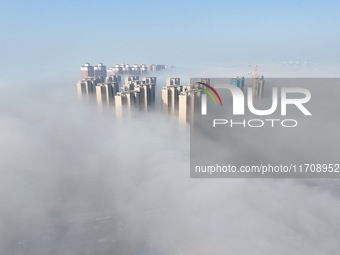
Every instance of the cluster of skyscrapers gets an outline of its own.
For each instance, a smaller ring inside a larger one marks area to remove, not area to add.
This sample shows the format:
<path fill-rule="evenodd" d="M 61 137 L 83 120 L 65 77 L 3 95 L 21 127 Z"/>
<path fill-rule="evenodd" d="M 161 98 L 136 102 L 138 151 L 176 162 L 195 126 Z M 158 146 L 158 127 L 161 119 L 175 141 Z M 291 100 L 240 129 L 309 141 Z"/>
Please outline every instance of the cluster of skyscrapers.
<path fill-rule="evenodd" d="M 125 83 L 121 86 L 121 75 L 111 75 L 104 78 L 100 77 L 88 77 L 77 82 L 77 91 L 79 96 L 88 96 L 95 95 L 97 102 L 99 106 L 116 106 L 119 110 L 124 106 L 129 109 L 133 107 L 137 109 L 144 109 L 146 110 L 154 105 L 155 101 L 155 93 L 156 77 L 143 77 L 140 81 L 139 76 L 127 76 L 125 79 Z"/>
<path fill-rule="evenodd" d="M 130 109 L 147 110 L 151 108 L 155 105 L 155 95 L 156 77 L 143 77 L 141 78 L 137 75 L 126 75 L 123 84 L 121 75 L 117 74 L 113 74 L 101 63 L 93 67 L 87 62 L 81 69 L 82 80 L 78 81 L 77 86 L 78 95 L 85 96 L 95 95 L 96 100 L 98 105 L 104 107 L 115 106 L 117 110 L 122 110 L 123 108 Z M 191 80 L 191 84 L 185 85 L 181 85 L 180 78 L 168 78 L 165 85 L 161 91 L 161 103 L 162 111 L 172 115 L 178 116 L 181 121 L 193 122 L 197 113 L 198 115 L 201 110 L 201 96 L 203 92 L 203 84 L 211 84 L 211 79 L 207 78 L 200 78 Z M 262 98 L 264 86 L 264 76 L 254 78 L 252 87 L 253 91 L 253 97 L 258 99 Z M 245 77 L 235 77 L 229 80 L 229 83 L 243 90 L 245 85 Z M 159 65 L 151 65 L 156 71 Z"/>
<path fill-rule="evenodd" d="M 143 77 L 140 81 L 139 76 L 128 76 L 125 78 L 125 82 L 122 87 L 122 91 L 117 93 L 115 96 L 115 105 L 117 109 L 121 109 L 125 107 L 129 109 L 133 108 L 143 110 L 147 110 L 151 108 L 155 103 L 155 93 L 156 77 Z"/>
<path fill-rule="evenodd" d="M 144 74 L 148 72 L 150 72 L 159 71 L 164 69 L 168 66 L 164 65 L 156 64 L 152 64 L 148 66 L 144 64 L 135 64 L 131 65 L 122 63 L 123 64 L 116 64 L 115 66 L 111 67 L 108 68 L 108 73 L 112 75 L 119 74 L 124 75 L 137 75 Z"/>
<path fill-rule="evenodd" d="M 97 64 L 96 66 L 92 66 L 88 63 L 86 63 L 80 68 L 81 70 L 81 78 L 84 79 L 90 77 L 106 77 L 107 75 L 107 71 L 106 66 L 105 66 L 101 63 Z"/>
<path fill-rule="evenodd" d="M 169 114 L 178 115 L 179 119 L 183 121 L 191 122 L 194 120 L 195 114 L 200 112 L 201 104 L 202 85 L 197 83 L 191 84 L 184 86 L 180 84 L 180 78 L 169 78 L 166 82 L 166 86 L 162 88 L 162 110 Z M 201 82 L 210 84 L 210 79 L 200 79 Z"/>
<path fill-rule="evenodd" d="M 82 80 L 78 81 L 77 88 L 78 95 L 83 96 L 89 96 L 94 95 L 99 106 L 116 106 L 117 109 L 122 109 L 124 106 L 129 109 L 133 107 L 137 109 L 144 109 L 146 110 L 154 105 L 155 101 L 155 93 L 156 77 L 144 77 L 139 80 L 139 76 L 126 76 L 122 87 L 122 77 L 119 75 L 110 75 L 107 71 L 106 67 L 101 63 L 100 63 L 94 67 L 87 63 L 83 66 L 80 67 Z"/>
<path fill-rule="evenodd" d="M 95 66 L 91 66 L 89 63 L 85 63 L 81 68 L 81 75 L 82 79 L 89 77 L 95 77 L 99 76 L 101 77 L 105 77 L 108 75 L 136 75 L 145 74 L 148 72 L 160 71 L 168 67 L 169 66 L 157 64 L 152 64 L 148 66 L 144 64 L 135 64 L 131 65 L 122 63 L 123 64 L 117 64 L 114 66 L 107 68 L 104 64 L 100 63 Z"/>
<path fill-rule="evenodd" d="M 205 78 L 191 79 L 191 84 L 184 86 L 180 85 L 180 78 L 169 78 L 166 82 L 166 86 L 162 88 L 162 110 L 170 114 L 178 115 L 179 119 L 190 123 L 194 122 L 195 116 L 199 115 L 201 110 L 202 100 L 203 86 L 205 86 L 200 83 L 211 85 L 211 78 Z M 263 94 L 264 86 L 264 76 L 254 78 L 253 81 L 252 90 L 254 99 L 261 99 Z M 228 82 L 232 85 L 237 87 L 243 91 L 245 86 L 245 77 L 233 77 Z"/>

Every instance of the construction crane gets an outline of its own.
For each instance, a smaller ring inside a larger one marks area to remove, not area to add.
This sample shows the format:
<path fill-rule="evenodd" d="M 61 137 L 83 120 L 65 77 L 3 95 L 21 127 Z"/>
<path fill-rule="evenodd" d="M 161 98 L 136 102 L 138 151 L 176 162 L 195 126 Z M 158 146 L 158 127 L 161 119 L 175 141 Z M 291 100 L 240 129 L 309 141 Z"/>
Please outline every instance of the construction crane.
<path fill-rule="evenodd" d="M 252 64 L 247 66 L 252 67 L 254 67 L 254 71 L 252 72 L 247 73 L 249 74 L 253 74 L 253 78 L 255 78 L 259 76 L 259 73 L 263 74 L 264 73 L 276 73 L 274 74 L 281 73 L 291 73 L 289 72 L 275 72 L 277 71 L 273 72 L 274 71 L 268 72 L 263 72 L 258 70 L 259 66 L 284 66 L 284 64 Z"/>
<path fill-rule="evenodd" d="M 261 66 L 283 66 L 283 64 L 252 64 L 254 65 L 249 65 L 249 67 L 254 67 L 254 71 L 252 72 L 247 73 L 253 75 L 252 93 L 254 99 L 262 99 L 264 87 L 264 79 L 263 75 L 260 77 L 259 73 L 263 74 L 265 73 L 270 74 L 270 73 L 274 74 L 283 73 L 292 73 L 290 72 L 259 72 L 258 67 Z"/>

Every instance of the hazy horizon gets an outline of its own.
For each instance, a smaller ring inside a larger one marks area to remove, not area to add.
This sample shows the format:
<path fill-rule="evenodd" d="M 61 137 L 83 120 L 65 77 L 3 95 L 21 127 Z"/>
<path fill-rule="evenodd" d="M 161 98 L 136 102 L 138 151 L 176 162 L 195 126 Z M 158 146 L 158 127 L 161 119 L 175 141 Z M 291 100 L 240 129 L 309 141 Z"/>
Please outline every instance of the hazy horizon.
<path fill-rule="evenodd" d="M 161 63 L 179 66 L 197 66 L 214 67 L 232 64 L 281 63 L 285 61 L 305 61 L 316 64 L 340 65 L 338 48 L 340 37 L 336 32 L 340 23 L 338 12 L 340 5 L 338 1 L 331 0 L 321 1 L 317 0 L 309 1 L 252 1 L 248 0 L 238 1 L 169 1 L 111 1 L 105 0 L 98 3 L 90 1 L 71 1 L 45 2 L 17 0 L 3 3 L 0 12 L 1 39 L 0 44 L 0 67 L 3 71 L 2 76 L 8 79 L 16 75 L 24 77 L 28 75 L 52 72 L 71 72 L 86 62 L 94 63 L 102 62 L 108 65 L 124 62 L 129 63 Z"/>

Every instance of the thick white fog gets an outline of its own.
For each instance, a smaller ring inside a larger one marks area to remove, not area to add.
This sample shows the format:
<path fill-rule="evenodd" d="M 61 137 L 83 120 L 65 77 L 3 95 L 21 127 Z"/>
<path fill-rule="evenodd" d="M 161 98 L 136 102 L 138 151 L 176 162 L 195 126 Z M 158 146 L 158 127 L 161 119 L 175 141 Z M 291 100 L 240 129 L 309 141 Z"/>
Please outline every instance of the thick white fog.
<path fill-rule="evenodd" d="M 291 179 L 189 179 L 189 130 L 179 126 L 177 121 L 157 112 L 143 113 L 132 113 L 130 118 L 117 119 L 113 112 L 101 112 L 93 105 L 76 98 L 75 83 L 55 80 L 48 80 L 38 83 L 1 84 L 0 113 L 0 255 L 25 255 L 48 254 L 52 255 L 167 254 L 260 254 L 305 254 L 314 255 L 326 254 L 333 255 L 339 252 L 340 214 L 339 182 L 332 180 L 299 181 Z M 159 78 L 158 89 L 163 85 Z"/>

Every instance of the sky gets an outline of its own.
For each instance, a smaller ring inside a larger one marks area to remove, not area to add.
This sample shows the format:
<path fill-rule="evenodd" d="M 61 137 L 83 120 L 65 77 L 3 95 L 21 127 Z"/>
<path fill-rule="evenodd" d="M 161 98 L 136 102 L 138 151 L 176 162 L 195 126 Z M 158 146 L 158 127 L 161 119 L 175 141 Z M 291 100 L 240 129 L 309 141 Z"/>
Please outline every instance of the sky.
<path fill-rule="evenodd" d="M 337 32 L 340 22 L 340 1 L 330 0 L 273 1 L 269 0 L 249 1 L 245 0 L 237 1 L 102 1 L 34 1 L 1 1 L 0 20 L 0 66 L 5 75 L 12 75 L 14 70 L 23 66 L 27 71 L 20 69 L 22 74 L 33 72 L 39 75 L 39 70 L 46 72 L 53 70 L 59 72 L 70 71 L 88 61 L 94 64 L 100 61 L 110 66 L 120 62 L 133 63 L 159 63 L 190 66 L 218 66 L 227 64 L 278 63 L 285 61 L 306 61 L 316 63 L 337 64 L 340 58 L 337 48 L 340 43 L 340 36 Z"/>

